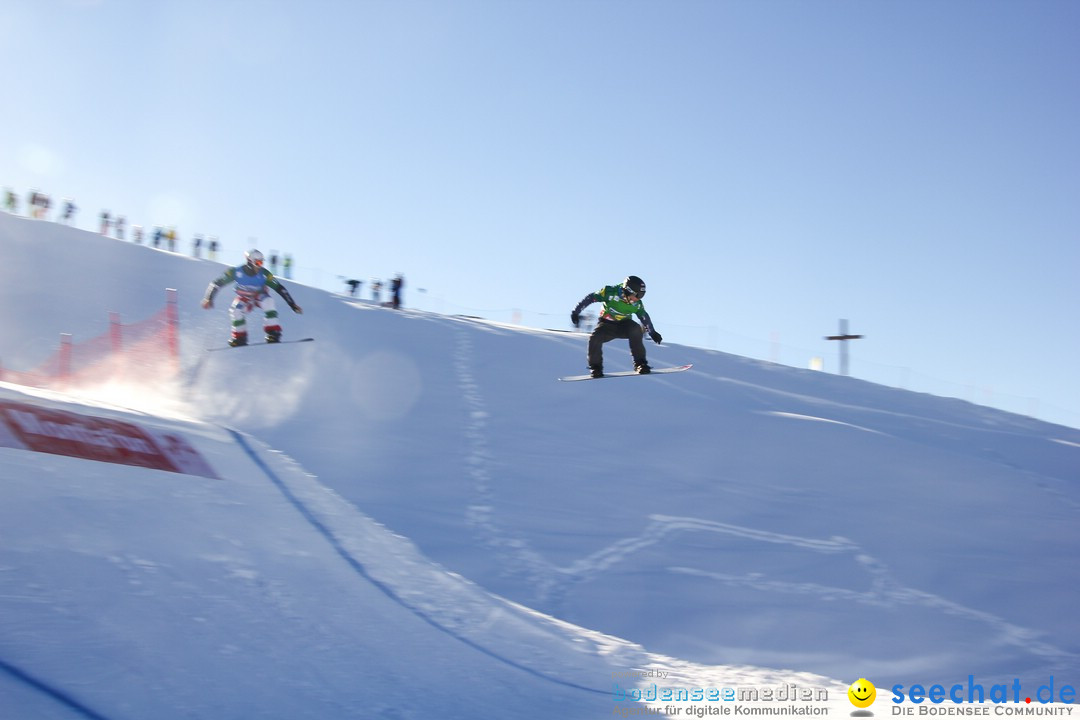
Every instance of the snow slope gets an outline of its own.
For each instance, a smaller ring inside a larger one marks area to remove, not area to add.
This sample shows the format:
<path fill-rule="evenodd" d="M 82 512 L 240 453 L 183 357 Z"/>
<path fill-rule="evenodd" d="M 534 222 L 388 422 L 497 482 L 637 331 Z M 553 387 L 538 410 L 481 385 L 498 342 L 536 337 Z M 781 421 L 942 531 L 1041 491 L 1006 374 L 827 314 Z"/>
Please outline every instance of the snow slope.
<path fill-rule="evenodd" d="M 0 669 L 0 704 L 36 717 L 83 716 L 63 696 L 107 717 L 589 717 L 611 713 L 612 674 L 653 666 L 697 685 L 806 683 L 833 686 L 868 676 L 880 687 L 902 683 L 1080 680 L 1080 628 L 1073 609 L 1078 583 L 1080 431 L 977 406 L 683 346 L 649 347 L 653 365 L 695 363 L 689 374 L 594 383 L 555 383 L 583 366 L 584 334 L 526 330 L 468 318 L 399 311 L 291 284 L 304 315 L 284 314 L 286 337 L 316 336 L 316 343 L 206 353 L 228 335 L 224 309 L 203 311 L 197 301 L 221 266 L 20 218 L 0 215 L 0 248 L 6 264 L 0 296 L 4 367 L 29 370 L 53 351 L 60 331 L 85 339 L 106 332 L 109 310 L 135 321 L 159 309 L 167 286 L 179 289 L 183 376 L 178 382 L 78 389 L 81 401 L 7 387 L 1 396 L 102 417 L 125 417 L 185 435 L 217 471 L 218 479 L 0 449 Z M 625 345 L 606 347 L 608 368 L 629 368 Z"/>

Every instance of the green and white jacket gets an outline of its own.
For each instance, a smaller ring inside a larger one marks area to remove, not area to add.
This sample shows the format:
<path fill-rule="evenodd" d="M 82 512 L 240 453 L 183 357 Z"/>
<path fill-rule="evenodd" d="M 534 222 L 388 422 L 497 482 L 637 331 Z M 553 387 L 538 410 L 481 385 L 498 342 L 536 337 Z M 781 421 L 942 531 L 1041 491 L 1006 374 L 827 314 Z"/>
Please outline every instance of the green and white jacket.
<path fill-rule="evenodd" d="M 618 322 L 628 319 L 633 315 L 638 317 L 647 332 L 651 334 L 655 332 L 653 324 L 640 299 L 629 303 L 623 296 L 623 286 L 619 284 L 604 287 L 597 292 L 591 293 L 580 301 L 574 311 L 575 315 L 580 314 L 584 308 L 596 302 L 603 302 L 603 307 L 598 318 L 602 322 Z"/>

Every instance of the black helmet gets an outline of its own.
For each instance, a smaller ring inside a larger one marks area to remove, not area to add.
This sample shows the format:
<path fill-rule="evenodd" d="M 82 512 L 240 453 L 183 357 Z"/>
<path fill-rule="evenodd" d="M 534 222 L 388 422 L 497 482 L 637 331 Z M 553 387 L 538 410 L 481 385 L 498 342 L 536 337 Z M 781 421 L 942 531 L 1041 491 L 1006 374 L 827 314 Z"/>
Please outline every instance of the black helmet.
<path fill-rule="evenodd" d="M 623 294 L 634 294 L 640 300 L 646 294 L 646 286 L 643 280 L 637 276 L 631 275 L 626 278 L 623 283 Z"/>

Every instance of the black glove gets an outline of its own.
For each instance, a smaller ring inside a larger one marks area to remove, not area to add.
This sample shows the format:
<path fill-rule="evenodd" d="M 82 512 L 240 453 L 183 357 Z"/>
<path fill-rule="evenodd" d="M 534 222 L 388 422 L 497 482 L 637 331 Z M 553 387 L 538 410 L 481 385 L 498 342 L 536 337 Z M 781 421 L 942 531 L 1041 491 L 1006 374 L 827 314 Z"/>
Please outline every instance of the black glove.
<path fill-rule="evenodd" d="M 571 312 L 570 317 L 571 322 L 574 327 L 579 327 L 580 321 L 580 314 L 576 310 Z"/>
<path fill-rule="evenodd" d="M 650 338 L 658 345 L 662 343 L 662 337 L 659 332 L 654 330 L 650 330 Z"/>

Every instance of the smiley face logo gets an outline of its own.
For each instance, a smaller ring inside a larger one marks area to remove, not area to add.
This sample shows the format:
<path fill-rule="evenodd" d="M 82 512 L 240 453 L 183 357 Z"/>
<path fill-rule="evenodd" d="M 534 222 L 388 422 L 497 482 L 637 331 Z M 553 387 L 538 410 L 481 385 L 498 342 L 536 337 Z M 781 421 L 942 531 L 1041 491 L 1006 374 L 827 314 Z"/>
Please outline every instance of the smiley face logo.
<path fill-rule="evenodd" d="M 864 678 L 861 678 L 849 686 L 847 694 L 851 703 L 858 708 L 866 708 L 873 704 L 876 698 L 876 688 L 872 683 Z"/>

